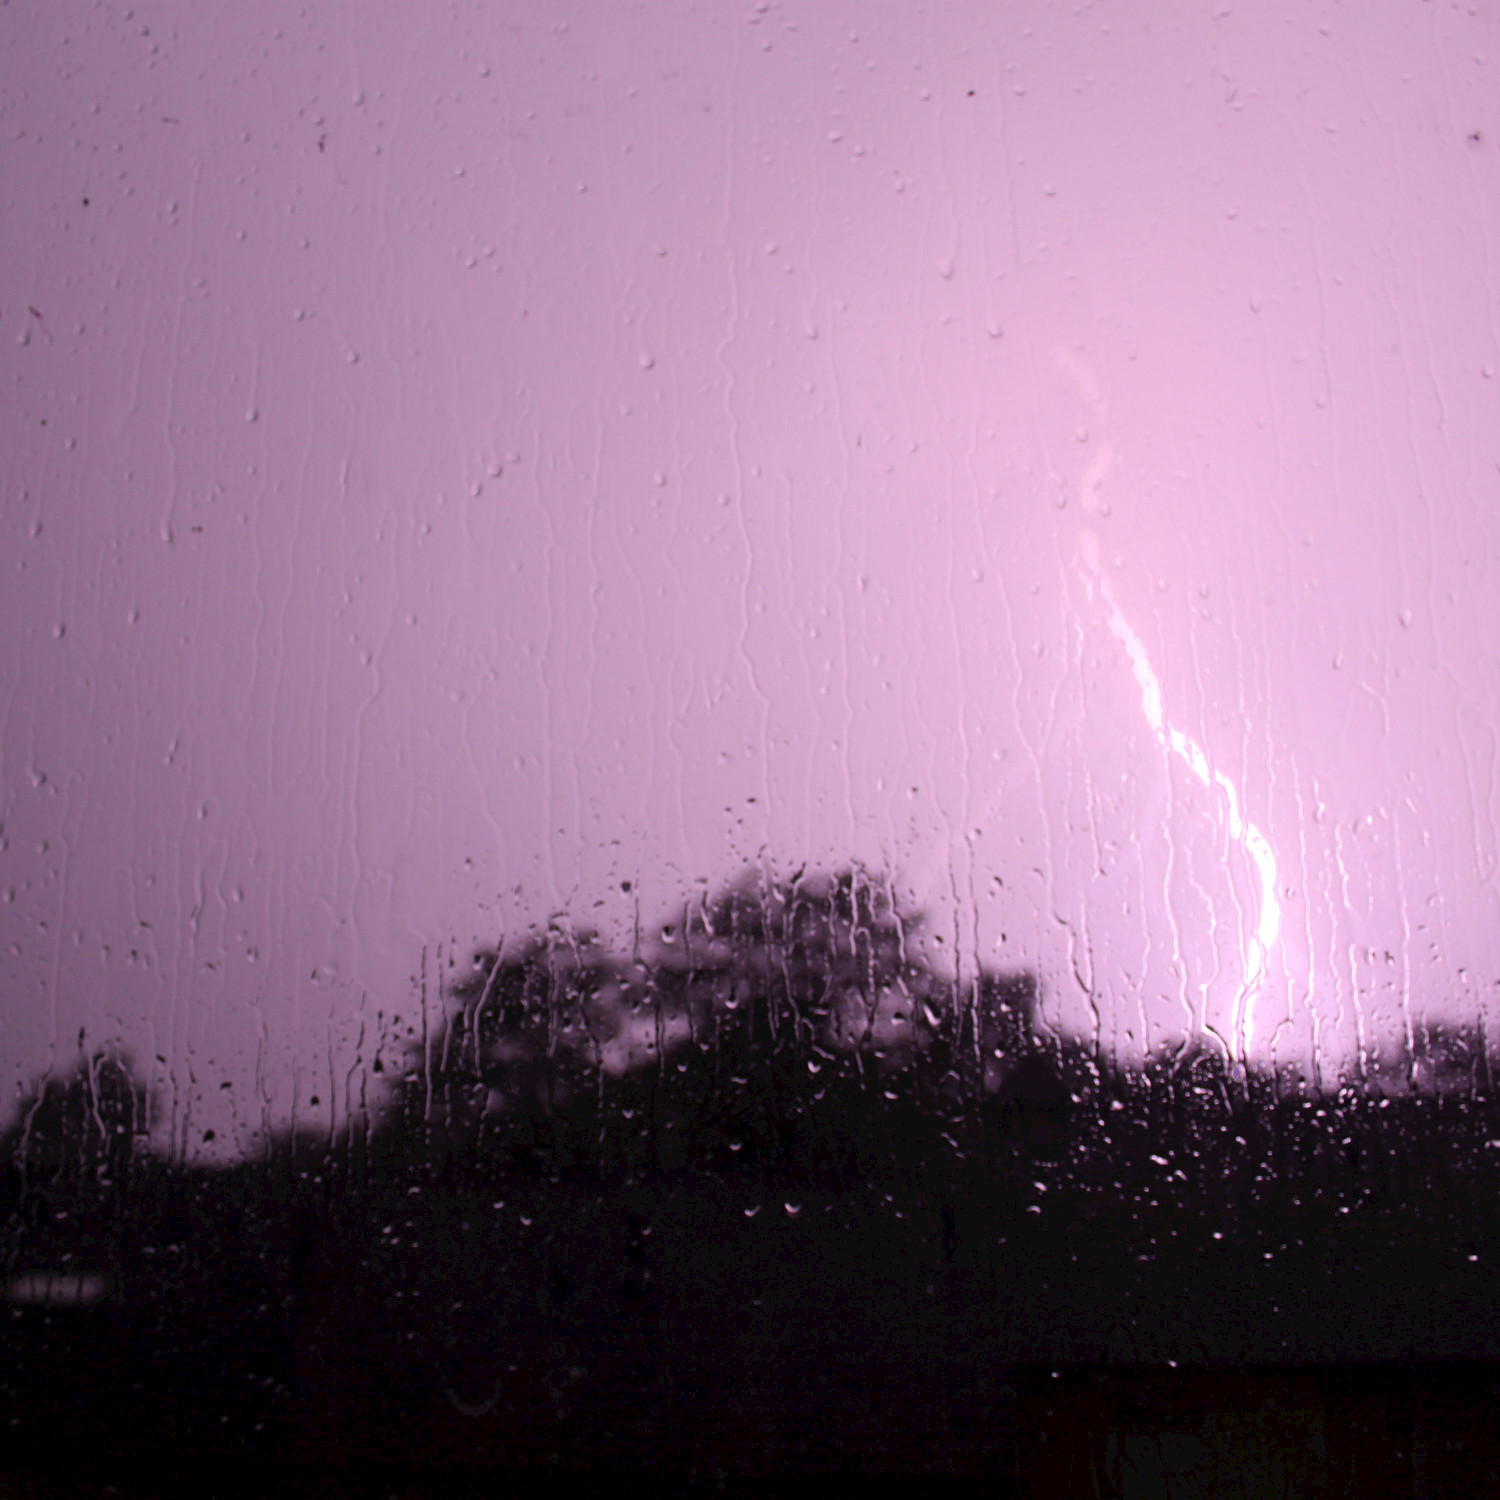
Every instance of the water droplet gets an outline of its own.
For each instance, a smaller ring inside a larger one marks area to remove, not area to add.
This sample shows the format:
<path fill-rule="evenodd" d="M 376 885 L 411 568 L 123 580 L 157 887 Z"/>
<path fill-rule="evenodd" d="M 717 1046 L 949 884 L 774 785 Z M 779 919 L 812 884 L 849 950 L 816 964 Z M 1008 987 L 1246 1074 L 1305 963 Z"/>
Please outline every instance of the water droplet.
<path fill-rule="evenodd" d="M 790 1217 L 797 1217 L 802 1212 L 802 1205 L 787 1201 L 784 1205 L 785 1212 Z"/>
<path fill-rule="evenodd" d="M 759 1214 L 762 1205 L 756 1204 L 745 1208 L 744 1213 L 745 1217 L 752 1218 Z"/>

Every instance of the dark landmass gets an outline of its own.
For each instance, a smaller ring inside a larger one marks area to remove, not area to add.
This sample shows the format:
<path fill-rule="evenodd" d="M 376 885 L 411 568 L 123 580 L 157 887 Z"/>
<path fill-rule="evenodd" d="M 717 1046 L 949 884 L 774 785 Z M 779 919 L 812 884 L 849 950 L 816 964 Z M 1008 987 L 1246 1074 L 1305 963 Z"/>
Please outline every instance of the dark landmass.
<path fill-rule="evenodd" d="M 789 1473 L 937 1475 L 1018 1493 L 1130 1493 L 1126 1472 L 1218 1476 L 1182 1493 L 1453 1493 L 1496 1488 L 1488 1409 L 1500 1387 L 1500 1112 L 1484 1047 L 1470 1034 L 1424 1033 L 1420 1091 L 1316 1097 L 1194 1047 L 1130 1073 L 1038 1030 L 1033 976 L 991 973 L 958 987 L 923 964 L 907 919 L 876 883 L 858 872 L 763 889 L 748 882 L 683 915 L 627 959 L 559 926 L 512 954 L 481 953 L 398 1072 L 389 1106 L 365 1130 L 276 1140 L 261 1159 L 217 1171 L 173 1166 L 143 1149 L 151 1102 L 123 1057 L 83 1054 L 71 1077 L 40 1081 L 0 1148 L 1 1400 L 11 1467 L 94 1460 L 127 1472 L 209 1456 L 230 1494 L 275 1462 L 356 1489 L 363 1475 L 440 1475 L 442 1493 L 485 1476 L 655 1474 L 662 1483 L 752 1486 Z M 86 1450 L 59 1456 L 58 1432 L 86 1435 Z"/>

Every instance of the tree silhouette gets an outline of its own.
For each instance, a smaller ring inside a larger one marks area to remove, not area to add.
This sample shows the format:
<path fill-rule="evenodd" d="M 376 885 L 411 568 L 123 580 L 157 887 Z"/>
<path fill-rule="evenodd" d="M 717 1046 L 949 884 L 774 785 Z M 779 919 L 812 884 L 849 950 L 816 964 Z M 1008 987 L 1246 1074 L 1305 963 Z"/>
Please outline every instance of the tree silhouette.
<path fill-rule="evenodd" d="M 1489 1053 L 1481 1026 L 1476 1022 L 1457 1024 L 1426 1020 L 1414 1030 L 1409 1065 L 1409 1074 L 1415 1090 L 1431 1095 L 1476 1094 L 1489 1091 L 1492 1084 Z"/>
<path fill-rule="evenodd" d="M 32 1271 L 34 1261 L 89 1266 L 91 1274 L 63 1289 L 59 1296 L 85 1298 L 85 1286 L 96 1281 L 91 1271 L 110 1263 L 123 1224 L 128 1188 L 136 1175 L 149 1124 L 149 1090 L 133 1075 L 128 1057 L 105 1049 L 86 1054 L 80 1033 L 78 1061 L 69 1075 L 43 1077 L 24 1095 L 10 1127 L 0 1137 L 0 1267 L 11 1273 Z M 46 1272 L 25 1296 L 48 1300 L 56 1290 Z M 86 1294 L 91 1301 L 105 1283 Z"/>
<path fill-rule="evenodd" d="M 896 1151 L 921 1160 L 983 1129 L 982 1101 L 1007 1097 L 1001 1131 L 1037 1132 L 1068 1095 L 1060 1073 L 1031 1036 L 1037 988 L 1031 975 L 986 973 L 961 987 L 932 968 L 918 939 L 920 916 L 901 911 L 890 884 L 852 866 L 832 875 L 802 873 L 778 882 L 750 872 L 714 896 L 688 903 L 626 956 L 608 953 L 596 935 L 556 922 L 511 952 L 481 951 L 470 976 L 447 991 L 453 1007 L 408 1062 L 382 1132 L 390 1159 L 540 1171 L 755 1170 L 846 1180 Z"/>
<path fill-rule="evenodd" d="M 475 955 L 472 974 L 446 992 L 454 1007 L 409 1052 L 397 1082 L 394 1100 L 375 1134 L 374 1150 L 392 1166 L 551 1165 L 583 1145 L 576 1133 L 588 1127 L 589 1099 L 603 1051 L 619 1028 L 617 1014 L 626 1003 L 629 982 L 618 962 L 604 954 L 596 938 L 555 923 L 508 954 L 486 949 Z"/>
<path fill-rule="evenodd" d="M 128 1056 L 104 1048 L 85 1055 L 83 1033 L 79 1035 L 79 1060 L 69 1076 L 42 1078 L 21 1101 L 14 1123 L 0 1138 L 6 1206 L 13 1209 L 29 1196 L 60 1191 L 74 1192 L 125 1187 L 149 1127 L 149 1090 L 134 1074 Z"/>

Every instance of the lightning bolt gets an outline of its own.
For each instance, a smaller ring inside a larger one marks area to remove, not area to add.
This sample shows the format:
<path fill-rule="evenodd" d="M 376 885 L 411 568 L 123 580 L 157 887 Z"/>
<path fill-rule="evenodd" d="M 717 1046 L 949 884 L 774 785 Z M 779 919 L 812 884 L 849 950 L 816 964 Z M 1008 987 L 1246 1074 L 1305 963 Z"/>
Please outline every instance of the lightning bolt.
<path fill-rule="evenodd" d="M 1277 862 L 1271 844 L 1259 827 L 1245 818 L 1240 793 L 1231 778 L 1213 767 L 1200 743 L 1167 720 L 1161 682 L 1144 645 L 1115 600 L 1102 564 L 1097 535 L 1092 526 L 1084 525 L 1079 536 L 1080 573 L 1091 599 L 1103 601 L 1111 633 L 1123 649 L 1140 692 L 1142 713 L 1160 747 L 1179 760 L 1204 787 L 1217 794 L 1221 825 L 1228 840 L 1241 848 L 1259 883 L 1254 929 L 1248 936 L 1241 929 L 1241 981 L 1231 1019 L 1238 1061 L 1245 1061 L 1256 1036 L 1256 1004 L 1268 976 L 1270 955 L 1280 938 L 1283 916 L 1278 894 Z M 1101 514 L 1099 490 L 1114 464 L 1114 445 L 1106 438 L 1099 442 L 1079 483 L 1080 509 L 1087 517 Z M 1106 407 L 1091 370 L 1069 350 L 1057 351 L 1057 363 L 1070 375 L 1102 432 L 1106 425 Z M 919 905 L 935 882 L 944 860 L 952 857 L 957 836 L 950 836 L 933 854 L 915 885 Z M 983 828 L 998 812 L 1007 796 L 1003 786 L 993 791 L 974 823 Z"/>
<path fill-rule="evenodd" d="M 1282 913 L 1277 893 L 1277 865 L 1271 845 L 1259 828 L 1244 818 L 1238 789 L 1228 776 L 1212 767 L 1200 743 L 1166 721 L 1162 687 L 1144 645 L 1119 608 L 1100 563 L 1097 537 L 1092 529 L 1084 529 L 1079 543 L 1087 587 L 1108 607 L 1110 631 L 1123 648 L 1140 691 L 1143 716 L 1160 746 L 1178 758 L 1204 787 L 1217 792 L 1226 836 L 1242 848 L 1260 880 L 1257 923 L 1248 943 L 1242 943 L 1242 980 L 1232 1023 L 1242 1062 L 1246 1056 L 1255 1036 L 1254 1004 L 1267 974 L 1270 952 L 1280 936 Z M 1106 451 L 1100 455 L 1108 463 Z"/>

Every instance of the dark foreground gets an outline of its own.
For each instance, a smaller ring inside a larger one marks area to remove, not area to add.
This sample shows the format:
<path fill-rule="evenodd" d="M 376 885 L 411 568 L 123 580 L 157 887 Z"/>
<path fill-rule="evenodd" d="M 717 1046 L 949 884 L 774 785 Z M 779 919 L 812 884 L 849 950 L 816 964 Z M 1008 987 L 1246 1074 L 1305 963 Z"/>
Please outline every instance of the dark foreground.
<path fill-rule="evenodd" d="M 903 1493 L 1062 1496 L 1464 1496 L 1500 1493 L 1500 1366 L 1408 1365 L 1213 1370 L 1027 1366 L 993 1372 L 988 1387 L 937 1413 L 941 1395 L 899 1378 L 899 1372 L 846 1372 L 826 1385 L 809 1384 L 807 1369 L 783 1371 L 794 1391 L 765 1409 L 711 1412 L 688 1403 L 661 1404 L 650 1423 L 601 1407 L 588 1415 L 634 1437 L 607 1456 L 611 1441 L 564 1420 L 546 1434 L 502 1431 L 441 1437 L 429 1417 L 423 1441 L 391 1461 L 348 1452 L 335 1461 L 313 1449 L 279 1454 L 270 1436 L 250 1454 L 238 1442 L 174 1441 L 142 1431 L 134 1442 L 99 1445 L 96 1434 L 59 1426 L 51 1457 L 14 1451 L 0 1478 L 5 1496 L 469 1496 L 620 1492 L 622 1485 L 647 1481 L 653 1494 L 774 1495 L 805 1483 L 828 1495 L 869 1495 L 873 1483 L 899 1481 Z"/>
<path fill-rule="evenodd" d="M 312 1169 L 139 1177 L 129 1194 L 32 1194 L 13 1216 L 0 1360 L 5 1494 L 495 1494 L 651 1478 L 657 1492 L 773 1493 L 791 1476 L 848 1494 L 895 1477 L 925 1493 L 1266 1496 L 1500 1494 L 1500 1220 L 1490 1183 L 1448 1167 L 1461 1152 L 1377 1170 L 1343 1150 L 1339 1170 L 1187 1176 L 1155 1150 L 1138 1170 L 1019 1146 L 983 1167 L 851 1184 L 684 1171 L 610 1182 L 593 1175 L 387 1176 L 361 1185 Z M 1492 1122 L 1453 1115 L 1484 1153 Z"/>
<path fill-rule="evenodd" d="M 5 1493 L 453 1495 L 608 1486 L 645 1476 L 655 1491 L 781 1492 L 790 1478 L 864 1496 L 873 1481 L 991 1495 L 1471 1495 L 1500 1491 L 1500 1093 L 1486 1035 L 1423 1025 L 1404 1059 L 1372 1061 L 1334 1098 L 1195 1044 L 1128 1071 L 1036 1025 L 1036 976 L 984 973 L 966 990 L 926 968 L 888 894 L 858 871 L 769 888 L 750 880 L 664 928 L 651 961 L 607 953 L 565 926 L 476 961 L 461 983 L 423 969 L 421 1018 L 381 1036 L 357 1095 L 346 1080 L 346 1132 L 273 1138 L 261 1160 L 220 1171 L 172 1165 L 151 1154 L 151 1092 L 123 1058 L 84 1050 L 72 1077 L 40 1080 L 0 1145 L 0 1500 Z M 379 1074 L 388 1099 L 365 1114 L 363 1087 Z M 604 1066 L 632 1036 L 639 1064 Z"/>

